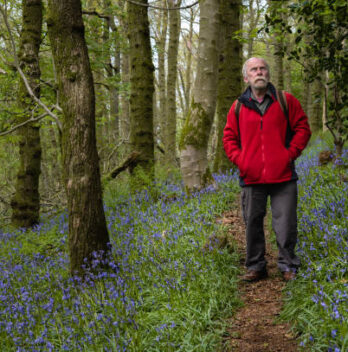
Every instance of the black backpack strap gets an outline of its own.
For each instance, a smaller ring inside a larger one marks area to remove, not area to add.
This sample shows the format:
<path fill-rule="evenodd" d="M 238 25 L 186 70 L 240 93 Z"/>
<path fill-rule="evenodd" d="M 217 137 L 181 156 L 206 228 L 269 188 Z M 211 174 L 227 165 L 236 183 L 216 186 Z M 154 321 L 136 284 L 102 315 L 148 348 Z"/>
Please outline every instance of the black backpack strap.
<path fill-rule="evenodd" d="M 288 148 L 293 137 L 294 133 L 291 129 L 289 118 L 289 113 L 287 101 L 285 94 L 286 93 L 282 90 L 276 90 L 277 99 L 279 102 L 282 110 L 286 118 L 287 122 L 286 140 L 285 143 L 286 148 Z"/>
<path fill-rule="evenodd" d="M 239 146 L 241 149 L 241 137 L 240 132 L 239 119 L 239 115 L 241 108 L 242 104 L 238 99 L 237 102 L 235 106 L 235 113 L 237 125 L 239 140 Z"/>

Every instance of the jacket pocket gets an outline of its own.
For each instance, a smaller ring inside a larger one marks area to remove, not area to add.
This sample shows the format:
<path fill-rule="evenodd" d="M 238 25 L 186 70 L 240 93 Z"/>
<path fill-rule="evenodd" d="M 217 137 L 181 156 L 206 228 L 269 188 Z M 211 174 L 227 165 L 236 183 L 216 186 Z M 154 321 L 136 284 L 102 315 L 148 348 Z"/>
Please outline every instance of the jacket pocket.
<path fill-rule="evenodd" d="M 276 181 L 279 181 L 289 177 L 291 177 L 292 171 L 291 172 L 292 166 L 292 161 L 288 150 L 283 146 L 279 148 L 279 152 L 275 154 L 270 169 L 272 173 L 271 178 Z"/>
<path fill-rule="evenodd" d="M 263 167 L 262 159 L 260 153 L 255 153 L 251 152 L 249 153 L 241 156 L 240 161 L 240 175 L 244 180 L 246 182 L 257 182 L 261 180 L 262 169 Z"/>

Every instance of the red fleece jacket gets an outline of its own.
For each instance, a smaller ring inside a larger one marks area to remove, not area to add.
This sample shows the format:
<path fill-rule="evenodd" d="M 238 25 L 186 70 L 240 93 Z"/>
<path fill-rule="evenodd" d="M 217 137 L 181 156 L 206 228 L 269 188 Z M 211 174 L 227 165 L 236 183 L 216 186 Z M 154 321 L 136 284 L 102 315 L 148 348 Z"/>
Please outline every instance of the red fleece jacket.
<path fill-rule="evenodd" d="M 286 97 L 288 105 L 290 127 L 294 134 L 288 149 L 285 146 L 285 142 L 287 126 L 287 121 L 278 101 L 273 96 L 273 101 L 263 116 L 256 111 L 242 104 L 239 115 L 239 121 L 241 149 L 239 145 L 239 137 L 235 110 L 236 100 L 233 104 L 228 114 L 226 125 L 224 129 L 223 142 L 224 148 L 229 159 L 240 169 L 241 185 L 279 183 L 298 178 L 294 168 L 294 161 L 301 153 L 306 146 L 310 138 L 311 134 L 307 118 L 298 100 L 293 96 L 286 92 Z"/>

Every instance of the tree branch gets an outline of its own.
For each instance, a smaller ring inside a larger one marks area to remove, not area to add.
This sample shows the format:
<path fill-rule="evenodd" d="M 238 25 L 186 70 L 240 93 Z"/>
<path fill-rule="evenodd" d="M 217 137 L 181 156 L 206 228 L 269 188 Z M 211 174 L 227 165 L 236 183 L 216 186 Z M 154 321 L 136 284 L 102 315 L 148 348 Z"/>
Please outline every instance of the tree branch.
<path fill-rule="evenodd" d="M 100 18 L 109 20 L 113 18 L 113 17 L 114 16 L 101 14 L 95 10 L 83 10 L 82 13 L 84 15 L 92 15 L 96 16 Z"/>
<path fill-rule="evenodd" d="M 49 87 L 56 92 L 57 90 L 56 86 L 50 82 L 46 81 L 42 79 L 40 79 L 40 82 L 45 84 L 45 85 Z"/>
<path fill-rule="evenodd" d="M 110 90 L 110 86 L 108 84 L 101 82 L 97 82 L 97 81 L 93 83 L 96 85 L 104 86 L 107 90 Z"/>
<path fill-rule="evenodd" d="M 16 52 L 16 48 L 13 36 L 12 35 L 10 26 L 8 22 L 7 16 L 2 7 L 0 7 L 0 11 L 4 20 L 9 35 L 12 48 L 12 54 L 14 58 L 14 60 L 15 66 L 21 77 L 31 98 L 46 111 L 46 115 L 48 115 L 52 117 L 57 123 L 58 127 L 61 132 L 62 129 L 62 125 L 57 116 L 36 96 L 31 88 L 29 83 L 25 75 L 21 69 L 19 64 L 18 59 Z"/>
<path fill-rule="evenodd" d="M 335 133 L 332 128 L 331 129 L 330 123 L 333 122 L 332 120 L 330 121 L 325 122 L 325 126 L 328 128 L 334 139 L 335 142 L 337 139 L 337 137 Z"/>
<path fill-rule="evenodd" d="M 134 151 L 129 156 L 122 164 L 122 165 L 116 168 L 107 175 L 105 176 L 104 181 L 106 183 L 108 183 L 112 178 L 116 178 L 117 175 L 131 166 L 135 166 L 137 164 L 138 160 L 138 159 L 141 154 L 140 152 Z"/>
<path fill-rule="evenodd" d="M 120 140 L 118 144 L 114 147 L 107 158 L 108 161 L 110 161 L 113 155 L 120 146 L 124 143 L 128 141 L 129 141 L 130 136 L 130 132 L 127 137 Z"/>
<path fill-rule="evenodd" d="M 170 8 L 168 7 L 163 7 L 155 6 L 150 4 L 146 4 L 140 3 L 136 1 L 132 0 L 126 0 L 126 1 L 135 5 L 151 8 L 168 11 L 169 10 L 178 10 L 191 8 L 199 3 L 200 0 L 196 1 L 190 5 L 185 6 L 183 7 L 174 7 Z"/>
<path fill-rule="evenodd" d="M 84 15 L 93 15 L 98 17 L 102 19 L 106 19 L 109 25 L 113 32 L 117 32 L 117 27 L 115 24 L 113 15 L 109 15 L 101 14 L 94 9 L 92 10 L 83 10 L 82 13 Z"/>
<path fill-rule="evenodd" d="M 24 126 L 30 123 L 36 122 L 40 120 L 49 114 L 45 113 L 35 118 L 31 118 L 11 128 L 10 130 L 3 132 L 0 133 L 0 137 L 11 133 L 18 129 L 19 128 Z"/>

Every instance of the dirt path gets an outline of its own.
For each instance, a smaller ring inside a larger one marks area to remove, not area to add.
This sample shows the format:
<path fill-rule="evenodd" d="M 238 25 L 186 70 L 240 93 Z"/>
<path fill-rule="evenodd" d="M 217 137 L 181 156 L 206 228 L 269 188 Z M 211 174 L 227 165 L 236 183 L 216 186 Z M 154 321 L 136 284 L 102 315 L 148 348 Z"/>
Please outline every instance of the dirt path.
<path fill-rule="evenodd" d="M 295 337 L 291 334 L 289 325 L 281 323 L 276 323 L 275 320 L 280 312 L 282 304 L 282 297 L 281 292 L 285 285 L 278 271 L 276 261 L 277 255 L 277 251 L 273 249 L 270 243 L 268 230 L 266 231 L 267 245 L 268 278 L 255 283 L 247 283 L 240 280 L 239 288 L 244 305 L 229 321 L 228 335 L 225 341 L 225 352 L 297 352 L 298 348 Z M 229 232 L 237 242 L 239 253 L 240 251 L 242 273 L 244 274 L 245 246 L 245 240 L 244 225 L 240 210 L 235 210 L 225 214 L 221 221 L 226 224 L 229 224 Z"/>

